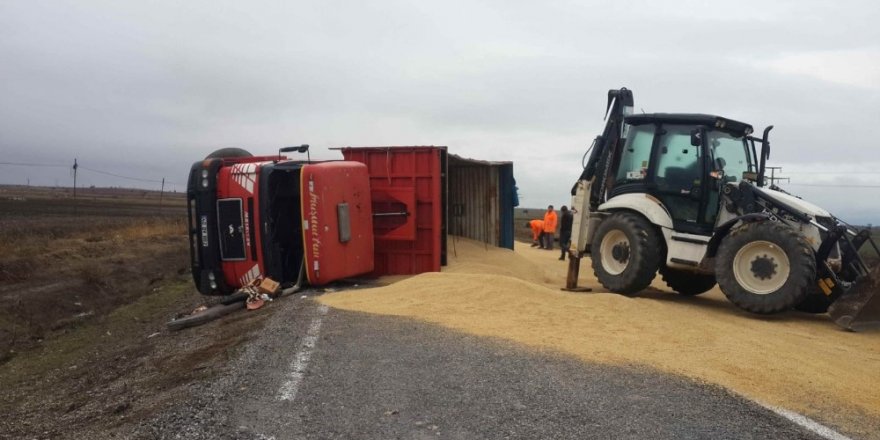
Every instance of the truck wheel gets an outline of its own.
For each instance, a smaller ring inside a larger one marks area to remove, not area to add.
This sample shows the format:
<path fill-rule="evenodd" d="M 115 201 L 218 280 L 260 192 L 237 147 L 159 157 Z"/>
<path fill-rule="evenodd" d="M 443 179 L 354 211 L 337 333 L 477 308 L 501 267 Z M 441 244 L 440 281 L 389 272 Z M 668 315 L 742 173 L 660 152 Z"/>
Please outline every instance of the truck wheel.
<path fill-rule="evenodd" d="M 739 307 L 750 312 L 761 314 L 770 314 L 787 310 L 802 302 L 816 277 L 815 258 L 811 247 L 802 235 L 786 225 L 770 221 L 745 224 L 730 233 L 722 242 L 716 258 L 716 276 L 721 290 L 730 301 Z"/>
<path fill-rule="evenodd" d="M 642 217 L 635 214 L 621 212 L 613 214 L 602 221 L 598 227 L 591 245 L 592 266 L 599 281 L 606 288 L 615 293 L 633 294 L 646 288 L 655 277 L 660 261 L 660 241 L 656 229 Z"/>
<path fill-rule="evenodd" d="M 819 288 L 814 285 L 813 287 L 809 289 L 803 301 L 794 306 L 795 309 L 802 312 L 816 314 L 826 313 L 832 302 Z"/>
<path fill-rule="evenodd" d="M 659 270 L 661 277 L 668 287 L 680 294 L 686 296 L 692 296 L 702 294 L 713 288 L 716 284 L 716 280 L 714 275 L 697 273 L 678 269 L 670 268 L 662 264 Z"/>
<path fill-rule="evenodd" d="M 239 148 L 229 147 L 231 148 L 223 148 L 216 150 L 208 155 L 205 159 L 222 158 L 251 157 L 254 157 L 251 153 L 246 150 Z"/>

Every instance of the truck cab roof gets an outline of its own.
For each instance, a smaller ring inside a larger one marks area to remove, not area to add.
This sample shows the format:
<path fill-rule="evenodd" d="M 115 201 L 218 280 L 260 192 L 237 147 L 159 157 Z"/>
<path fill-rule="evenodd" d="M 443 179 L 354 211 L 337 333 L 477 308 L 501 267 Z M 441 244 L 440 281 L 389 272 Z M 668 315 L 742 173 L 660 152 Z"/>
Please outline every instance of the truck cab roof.
<path fill-rule="evenodd" d="M 737 136 L 750 135 L 753 131 L 753 127 L 749 124 L 715 115 L 692 113 L 644 113 L 625 116 L 625 122 L 630 125 L 661 124 L 702 125 L 715 129 L 721 130 Z"/>

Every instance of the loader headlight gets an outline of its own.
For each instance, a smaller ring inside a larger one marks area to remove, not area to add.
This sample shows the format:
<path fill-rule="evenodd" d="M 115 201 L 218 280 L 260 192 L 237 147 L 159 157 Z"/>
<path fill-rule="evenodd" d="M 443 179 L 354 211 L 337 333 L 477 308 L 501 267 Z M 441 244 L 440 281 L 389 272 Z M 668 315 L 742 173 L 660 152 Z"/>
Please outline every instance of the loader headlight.
<path fill-rule="evenodd" d="M 211 281 L 215 281 L 215 276 L 213 272 L 209 272 L 208 275 L 208 279 Z"/>
<path fill-rule="evenodd" d="M 210 283 L 210 287 L 212 290 L 216 290 L 218 286 L 216 282 L 215 281 L 211 281 Z"/>
<path fill-rule="evenodd" d="M 203 169 L 201 173 L 201 177 L 203 178 L 207 178 L 209 173 L 207 169 Z"/>
<path fill-rule="evenodd" d="M 203 188 L 207 188 L 209 184 L 207 179 L 205 178 L 206 179 L 202 179 L 201 183 Z"/>

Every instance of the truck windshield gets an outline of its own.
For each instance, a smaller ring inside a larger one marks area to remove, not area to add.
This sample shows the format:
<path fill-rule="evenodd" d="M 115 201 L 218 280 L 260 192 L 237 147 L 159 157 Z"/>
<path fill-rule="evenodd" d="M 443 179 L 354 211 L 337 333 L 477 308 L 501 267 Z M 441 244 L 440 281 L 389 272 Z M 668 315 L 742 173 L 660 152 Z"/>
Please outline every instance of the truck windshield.
<path fill-rule="evenodd" d="M 711 131 L 707 133 L 708 137 L 708 143 L 711 157 L 713 161 L 712 170 L 719 170 L 724 172 L 725 180 L 729 182 L 737 182 L 741 180 L 744 172 L 757 172 L 755 163 L 745 141 L 744 137 L 738 137 L 719 131 Z"/>

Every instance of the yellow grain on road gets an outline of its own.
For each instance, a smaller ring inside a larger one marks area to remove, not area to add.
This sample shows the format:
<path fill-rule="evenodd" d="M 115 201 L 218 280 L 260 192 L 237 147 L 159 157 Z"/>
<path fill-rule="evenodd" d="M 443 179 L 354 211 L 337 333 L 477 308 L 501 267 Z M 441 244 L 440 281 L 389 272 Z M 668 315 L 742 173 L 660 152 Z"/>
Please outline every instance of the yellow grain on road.
<path fill-rule="evenodd" d="M 339 309 L 412 318 L 477 335 L 507 339 L 535 348 L 566 353 L 590 362 L 647 366 L 717 384 L 759 401 L 800 412 L 859 436 L 880 437 L 880 332 L 851 333 L 840 330 L 824 315 L 815 316 L 793 312 L 764 318 L 742 312 L 729 303 L 717 288 L 698 297 L 682 297 L 668 291 L 658 278 L 650 290 L 632 298 L 606 292 L 593 276 L 588 259 L 582 261 L 580 285 L 593 288 L 595 293 L 569 293 L 558 290 L 564 284 L 567 262 L 557 260 L 559 254 L 518 243 L 516 251 L 489 247 L 475 241 L 450 237 L 449 264 L 442 272 L 389 280 L 394 284 L 376 288 L 338 292 L 322 296 L 320 302 Z"/>

